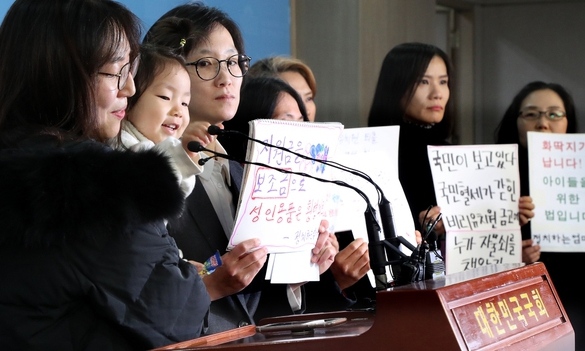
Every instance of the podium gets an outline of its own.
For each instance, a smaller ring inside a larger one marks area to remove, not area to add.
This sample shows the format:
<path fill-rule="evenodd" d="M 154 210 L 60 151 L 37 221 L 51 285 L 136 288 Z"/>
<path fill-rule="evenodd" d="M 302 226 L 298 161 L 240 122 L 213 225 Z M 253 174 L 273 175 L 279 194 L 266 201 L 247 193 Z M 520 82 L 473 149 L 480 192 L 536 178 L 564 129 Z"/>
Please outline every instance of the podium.
<path fill-rule="evenodd" d="M 339 317 L 347 317 L 347 322 L 335 326 L 320 328 L 299 334 L 286 331 L 257 333 L 253 325 L 160 348 L 155 350 L 301 350 L 305 351 L 344 350 L 420 350 L 427 349 L 450 350 L 548 350 L 575 350 L 574 331 L 544 265 L 538 262 L 529 265 L 513 264 L 488 266 L 447 276 L 436 280 L 427 280 L 376 292 L 376 312 L 358 311 L 348 311 L 287 316 L 264 319 L 258 324 Z"/>

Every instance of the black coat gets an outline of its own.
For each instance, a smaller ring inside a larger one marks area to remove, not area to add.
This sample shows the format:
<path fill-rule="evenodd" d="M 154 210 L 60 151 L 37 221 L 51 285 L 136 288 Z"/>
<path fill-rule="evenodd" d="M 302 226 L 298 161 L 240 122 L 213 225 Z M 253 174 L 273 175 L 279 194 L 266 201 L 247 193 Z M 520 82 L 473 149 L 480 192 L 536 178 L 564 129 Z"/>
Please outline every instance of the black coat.
<path fill-rule="evenodd" d="M 173 239 L 168 235 L 163 219 L 178 215 L 182 209 L 183 198 L 175 177 L 165 157 L 152 151 L 138 153 L 113 151 L 101 144 L 88 141 L 57 147 L 38 142 L 26 143 L 28 149 L 0 149 L 0 219 L 2 223 L 0 240 L 0 350 L 143 350 L 198 337 L 210 302 L 205 287 L 193 266 L 180 259 Z"/>
<path fill-rule="evenodd" d="M 580 278 L 580 268 L 585 260 L 585 253 L 581 252 L 542 252 L 539 261 L 544 263 L 548 273 L 564 307 L 575 332 L 575 342 L 576 346 L 575 350 L 585 350 L 585 299 L 582 297 L 580 289 L 576 288 L 575 284 Z M 529 166 L 528 151 L 526 148 L 519 145 L 519 168 L 521 183 L 521 196 L 529 195 Z M 532 221 L 522 227 L 522 239 L 528 239 L 532 237 L 531 232 Z"/>

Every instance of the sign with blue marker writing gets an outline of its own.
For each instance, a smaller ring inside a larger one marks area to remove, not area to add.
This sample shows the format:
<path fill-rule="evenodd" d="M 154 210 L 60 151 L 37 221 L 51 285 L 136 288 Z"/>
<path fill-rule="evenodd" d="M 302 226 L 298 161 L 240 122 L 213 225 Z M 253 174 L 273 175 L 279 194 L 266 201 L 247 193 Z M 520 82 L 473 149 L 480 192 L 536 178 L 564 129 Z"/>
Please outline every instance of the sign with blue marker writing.
<path fill-rule="evenodd" d="M 343 130 L 335 157 L 335 161 L 342 165 L 353 168 L 353 172 L 344 171 L 337 169 L 333 170 L 334 178 L 341 180 L 358 188 L 364 192 L 380 217 L 378 205 L 379 195 L 373 183 L 377 184 L 391 204 L 396 235 L 404 236 L 416 247 L 415 229 L 406 198 L 398 177 L 398 152 L 399 126 L 385 126 L 383 127 L 347 128 Z M 361 237 L 368 240 L 363 213 L 366 206 L 364 200 L 355 191 L 345 188 L 339 188 L 335 200 L 338 209 L 335 225 L 335 231 L 352 230 L 355 237 Z M 362 173 L 365 177 L 359 177 L 354 173 Z M 370 177 L 370 181 L 363 179 Z"/>
<path fill-rule="evenodd" d="M 344 125 L 337 123 L 312 123 L 262 119 L 250 121 L 250 136 L 276 148 L 249 141 L 246 160 L 257 164 L 245 164 L 244 169 L 244 177 L 233 232 L 229 242 L 228 249 L 247 239 L 260 238 L 262 244 L 271 253 L 297 252 L 314 248 L 318 235 L 318 230 L 321 220 L 331 217 L 331 190 L 334 185 L 316 180 L 310 177 L 331 180 L 330 167 L 314 159 L 328 161 L 335 152 Z M 285 150 L 300 154 L 296 155 Z"/>
<path fill-rule="evenodd" d="M 585 134 L 565 134 L 528 132 L 527 137 L 529 156 L 529 177 L 530 193 L 535 207 L 534 211 L 535 215 L 531 222 L 531 231 L 533 240 L 540 245 L 542 251 L 555 252 L 585 252 L 585 208 L 581 199 L 585 199 Z"/>
<path fill-rule="evenodd" d="M 442 218 L 446 231 L 446 273 L 449 274 L 492 264 L 513 263 L 521 263 L 521 236 L 518 213 L 519 209 L 520 185 L 518 163 L 518 146 L 514 144 L 504 145 L 441 146 L 428 146 L 428 152 L 437 202 L 443 214 Z"/>

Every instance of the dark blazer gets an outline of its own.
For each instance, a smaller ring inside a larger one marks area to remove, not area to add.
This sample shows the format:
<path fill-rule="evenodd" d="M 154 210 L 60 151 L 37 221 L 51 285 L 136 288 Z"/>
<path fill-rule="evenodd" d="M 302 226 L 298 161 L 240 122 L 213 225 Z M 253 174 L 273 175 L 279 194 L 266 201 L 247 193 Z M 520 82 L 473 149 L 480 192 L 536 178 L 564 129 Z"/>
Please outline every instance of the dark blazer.
<path fill-rule="evenodd" d="M 241 292 L 212 302 L 204 334 L 212 334 L 241 326 L 255 323 L 255 317 L 259 318 L 278 315 L 293 314 L 286 293 L 286 285 L 280 284 L 271 284 L 265 280 L 265 267 L 257 275 L 251 284 Z M 210 200 L 201 182 L 197 181 L 194 190 L 186 199 L 186 209 L 181 219 L 169 222 L 169 231 L 176 241 L 178 246 L 182 251 L 185 259 L 203 262 L 211 256 L 218 250 L 222 256 L 226 251 L 228 240 Z M 234 199 L 238 199 L 243 175 L 243 168 L 239 163 L 230 160 L 231 189 Z M 262 292 L 265 296 L 265 301 L 260 307 Z"/>

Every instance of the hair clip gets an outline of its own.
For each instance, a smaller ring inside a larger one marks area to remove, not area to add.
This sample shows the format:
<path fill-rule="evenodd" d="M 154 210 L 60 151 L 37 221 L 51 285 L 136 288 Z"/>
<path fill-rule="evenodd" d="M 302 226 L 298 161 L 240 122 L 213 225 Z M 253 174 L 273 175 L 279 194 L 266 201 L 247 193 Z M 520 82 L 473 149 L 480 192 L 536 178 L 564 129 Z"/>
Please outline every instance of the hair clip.
<path fill-rule="evenodd" d="M 186 43 L 186 39 L 182 38 L 180 41 L 180 47 L 183 48 Z"/>

